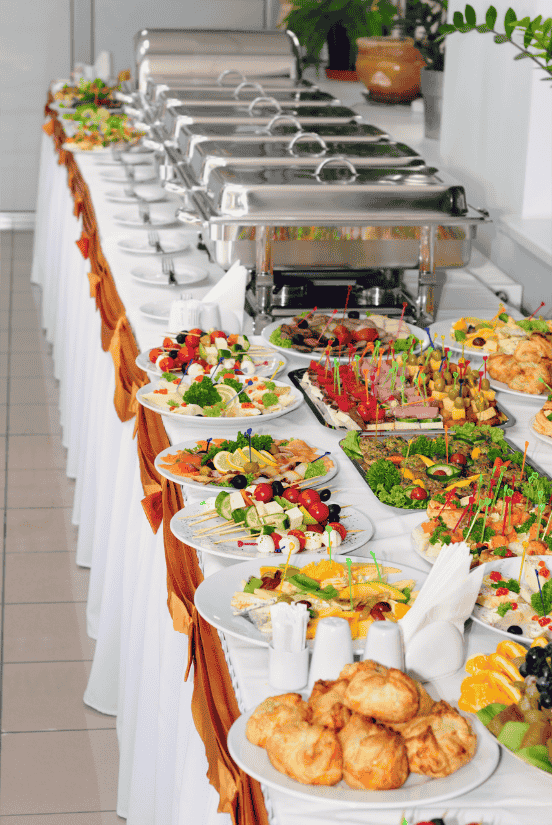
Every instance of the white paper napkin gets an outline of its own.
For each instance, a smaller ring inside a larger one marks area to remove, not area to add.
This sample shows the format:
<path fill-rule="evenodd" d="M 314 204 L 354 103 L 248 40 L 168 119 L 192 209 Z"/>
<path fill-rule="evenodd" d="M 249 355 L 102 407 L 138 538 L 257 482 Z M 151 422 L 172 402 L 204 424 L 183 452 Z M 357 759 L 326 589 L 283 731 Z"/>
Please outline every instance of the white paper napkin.
<path fill-rule="evenodd" d="M 471 614 L 481 587 L 485 567 L 481 565 L 470 572 L 471 556 L 467 543 L 463 542 L 443 547 L 420 592 L 413 606 L 399 622 L 402 627 L 405 647 L 419 630 L 438 620 L 450 621 L 463 635 L 464 623 Z"/>
<path fill-rule="evenodd" d="M 98 78 L 107 83 L 112 75 L 112 57 L 110 52 L 103 50 L 98 56 L 93 67 L 94 73 L 94 79 Z"/>
<path fill-rule="evenodd" d="M 206 303 L 211 302 L 215 302 L 222 308 L 231 310 L 237 315 L 241 328 L 243 328 L 245 299 L 245 294 L 247 282 L 247 272 L 246 268 L 236 261 L 224 276 L 212 288 L 205 296 L 203 300 Z"/>
<path fill-rule="evenodd" d="M 272 626 L 272 647 L 277 651 L 284 651 L 295 653 L 302 651 L 305 647 L 308 616 L 306 605 L 302 604 L 289 604 L 281 602 L 270 606 Z"/>

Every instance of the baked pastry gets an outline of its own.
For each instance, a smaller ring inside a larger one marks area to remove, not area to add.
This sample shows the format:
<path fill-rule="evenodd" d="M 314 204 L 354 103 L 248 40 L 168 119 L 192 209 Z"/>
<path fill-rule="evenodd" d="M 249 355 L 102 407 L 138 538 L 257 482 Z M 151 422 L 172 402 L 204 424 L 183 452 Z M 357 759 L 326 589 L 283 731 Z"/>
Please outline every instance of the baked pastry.
<path fill-rule="evenodd" d="M 264 748 L 268 739 L 276 729 L 285 724 L 305 721 L 309 709 L 299 693 L 289 693 L 267 698 L 259 705 L 249 719 L 246 726 L 246 736 L 251 743 Z"/>
<path fill-rule="evenodd" d="M 344 704 L 353 711 L 385 723 L 398 723 L 411 721 L 419 710 L 419 697 L 415 682 L 400 670 L 386 667 L 374 661 L 368 660 L 354 665 L 347 665 L 339 677 L 348 679 L 348 685 L 344 697 Z"/>
<path fill-rule="evenodd" d="M 401 787 L 409 776 L 409 769 L 406 748 L 401 735 L 381 725 L 364 718 L 358 714 L 354 714 L 338 735 L 343 751 L 343 778 L 352 789 L 389 790 Z"/>
<path fill-rule="evenodd" d="M 507 384 L 511 389 L 520 392 L 536 394 L 540 394 L 549 392 L 545 384 L 550 384 L 551 380 L 551 373 L 549 367 L 549 362 L 544 360 L 537 361 L 523 361 L 518 363 L 518 371 Z"/>
<path fill-rule="evenodd" d="M 470 761 L 476 750 L 477 738 L 468 721 L 446 702 L 441 701 L 436 703 L 428 715 L 416 718 L 403 728 L 402 734 L 406 747 L 411 772 L 437 778 L 448 776 Z"/>
<path fill-rule="evenodd" d="M 519 373 L 519 365 L 514 355 L 490 355 L 487 361 L 487 369 L 490 377 L 503 383 L 509 384 L 513 377 Z"/>
<path fill-rule="evenodd" d="M 404 723 L 387 723 L 387 726 L 397 732 L 402 733 L 406 726 L 410 724 L 417 719 L 423 716 L 427 716 L 432 710 L 436 703 L 427 692 L 423 686 L 418 681 L 413 680 L 417 689 L 419 700 L 419 708 L 414 718 L 408 722 Z"/>
<path fill-rule="evenodd" d="M 528 338 L 520 342 L 517 346 L 514 352 L 515 358 L 519 361 L 529 361 L 534 362 L 540 359 L 552 359 L 552 345 L 546 336 L 535 332 Z"/>
<path fill-rule="evenodd" d="M 309 721 L 313 724 L 318 724 L 337 732 L 345 726 L 351 717 L 351 712 L 343 703 L 344 695 L 348 684 L 347 680 L 335 681 L 318 680 L 314 685 L 311 695 L 308 701 L 309 713 Z"/>
<path fill-rule="evenodd" d="M 539 410 L 535 417 L 534 425 L 534 429 L 538 432 L 548 436 L 552 436 L 552 420 L 547 417 L 552 415 L 552 401 L 547 400 L 544 404 L 541 410 Z"/>
<path fill-rule="evenodd" d="M 342 750 L 336 735 L 331 731 L 320 725 L 311 725 L 302 721 L 278 727 L 266 742 L 266 751 L 272 765 L 279 771 L 303 784 L 322 785 L 334 785 L 342 779 Z"/>

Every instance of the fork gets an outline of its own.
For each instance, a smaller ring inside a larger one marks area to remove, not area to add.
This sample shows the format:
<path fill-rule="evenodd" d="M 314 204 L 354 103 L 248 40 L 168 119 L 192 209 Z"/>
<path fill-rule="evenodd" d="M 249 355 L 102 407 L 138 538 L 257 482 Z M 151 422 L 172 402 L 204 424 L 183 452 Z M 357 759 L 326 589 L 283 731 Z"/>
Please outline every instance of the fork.
<path fill-rule="evenodd" d="M 164 251 L 160 244 L 159 234 L 155 231 L 149 231 L 148 236 L 148 242 L 150 246 L 155 247 L 156 251 L 164 254 Z"/>
<path fill-rule="evenodd" d="M 165 256 L 162 260 L 162 270 L 164 274 L 168 275 L 168 279 L 169 285 L 178 285 L 175 275 L 174 270 L 174 263 L 172 258 L 165 258 Z"/>
<path fill-rule="evenodd" d="M 131 185 L 132 186 L 125 187 L 124 192 L 125 196 L 128 197 L 136 198 L 139 196 L 137 196 L 133 186 Z"/>
<path fill-rule="evenodd" d="M 151 224 L 150 213 L 150 208 L 147 203 L 139 202 L 139 216 L 144 224 Z"/>
<path fill-rule="evenodd" d="M 128 164 L 124 164 L 124 168 L 126 177 L 128 181 L 133 182 L 135 181 L 135 170 L 133 166 L 129 166 Z"/>

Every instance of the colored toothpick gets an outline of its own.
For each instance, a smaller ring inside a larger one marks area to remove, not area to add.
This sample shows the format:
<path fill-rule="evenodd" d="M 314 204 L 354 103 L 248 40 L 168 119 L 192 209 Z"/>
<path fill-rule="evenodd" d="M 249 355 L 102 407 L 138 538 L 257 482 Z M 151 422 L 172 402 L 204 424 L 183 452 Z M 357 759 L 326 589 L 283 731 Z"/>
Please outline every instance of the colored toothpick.
<path fill-rule="evenodd" d="M 523 478 L 523 474 L 526 458 L 527 452 L 529 445 L 529 441 L 525 441 L 525 447 L 522 465 L 521 468 L 521 473 L 520 477 Z"/>
<path fill-rule="evenodd" d="M 523 545 L 523 551 L 521 559 L 520 570 L 518 581 L 520 584 L 522 575 L 524 562 L 527 548 L 528 542 L 524 541 L 522 547 Z"/>
<path fill-rule="evenodd" d="M 547 612 L 545 606 L 542 592 L 538 570 L 535 569 L 535 573 L 537 580 L 541 602 L 543 610 L 543 616 L 547 616 Z"/>
<path fill-rule="evenodd" d="M 246 430 L 245 434 L 248 438 L 249 444 L 249 461 L 252 462 L 252 451 L 251 442 L 252 432 L 252 428 L 248 428 L 250 429 Z"/>
<path fill-rule="evenodd" d="M 531 320 L 536 314 L 539 310 L 545 306 L 545 302 L 543 300 L 541 303 L 533 313 L 529 316 L 527 320 Z"/>
<path fill-rule="evenodd" d="M 351 559 L 347 556 L 346 561 L 348 571 L 349 587 L 351 611 L 355 610 L 354 609 L 352 591 L 352 569 L 351 565 L 352 565 Z"/>
<path fill-rule="evenodd" d="M 374 551 L 370 551 L 370 554 L 373 558 L 376 568 L 378 575 L 378 580 L 381 581 L 383 580 L 382 574 L 377 561 L 375 555 Z"/>
<path fill-rule="evenodd" d="M 328 549 L 329 557 L 330 561 L 332 561 L 331 550 L 332 552 L 331 543 L 331 536 L 332 528 L 328 525 L 326 525 L 325 530 L 328 536 Z"/>

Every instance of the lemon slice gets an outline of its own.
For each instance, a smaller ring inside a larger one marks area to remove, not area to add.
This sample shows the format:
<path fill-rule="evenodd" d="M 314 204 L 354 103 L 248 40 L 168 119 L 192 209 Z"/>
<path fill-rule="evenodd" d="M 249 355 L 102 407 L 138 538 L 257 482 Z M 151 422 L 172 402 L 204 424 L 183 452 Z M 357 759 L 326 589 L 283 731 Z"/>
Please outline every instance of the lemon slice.
<path fill-rule="evenodd" d="M 222 401 L 225 402 L 229 401 L 232 397 L 236 396 L 237 401 L 236 391 L 235 389 L 225 384 L 218 384 L 214 387 L 221 397 Z"/>
<path fill-rule="evenodd" d="M 222 451 L 217 453 L 213 459 L 213 463 L 217 471 L 224 473 L 228 472 L 233 468 L 229 465 L 228 460 L 229 456 L 231 459 L 231 454 L 227 451 Z"/>
<path fill-rule="evenodd" d="M 242 453 L 244 452 L 240 449 L 237 449 L 233 454 L 229 454 L 226 460 L 229 466 L 233 469 L 242 470 L 244 466 L 249 460 L 247 456 Z"/>
<path fill-rule="evenodd" d="M 260 459 L 263 463 L 268 464 L 272 466 L 277 466 L 277 462 L 275 458 L 272 454 L 265 450 L 258 451 L 253 448 L 252 447 L 252 451 L 258 459 Z"/>
<path fill-rule="evenodd" d="M 234 454 L 239 453 L 240 459 L 243 463 L 242 466 L 247 463 L 254 460 L 255 456 L 254 455 L 254 451 L 251 452 L 252 458 L 249 457 L 249 447 L 243 448 L 240 447 Z"/>

